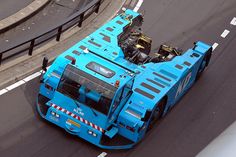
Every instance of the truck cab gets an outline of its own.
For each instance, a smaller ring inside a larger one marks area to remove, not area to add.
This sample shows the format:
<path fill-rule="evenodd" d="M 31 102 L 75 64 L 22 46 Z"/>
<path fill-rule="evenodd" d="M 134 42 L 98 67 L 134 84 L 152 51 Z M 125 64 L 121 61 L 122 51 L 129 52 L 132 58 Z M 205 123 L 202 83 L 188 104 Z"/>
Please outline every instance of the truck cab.
<path fill-rule="evenodd" d="M 51 122 L 62 127 L 68 132 L 79 136 L 86 139 L 95 144 L 99 144 L 103 135 L 112 138 L 116 135 L 118 131 L 116 123 L 117 118 L 121 110 L 132 94 L 132 88 L 134 81 L 134 73 L 115 64 L 111 63 L 107 60 L 91 53 L 84 52 L 84 50 L 78 51 L 77 47 L 81 47 L 81 43 L 79 43 L 58 57 L 47 71 L 46 71 L 41 80 L 40 90 L 37 101 L 37 108 L 41 116 Z"/>

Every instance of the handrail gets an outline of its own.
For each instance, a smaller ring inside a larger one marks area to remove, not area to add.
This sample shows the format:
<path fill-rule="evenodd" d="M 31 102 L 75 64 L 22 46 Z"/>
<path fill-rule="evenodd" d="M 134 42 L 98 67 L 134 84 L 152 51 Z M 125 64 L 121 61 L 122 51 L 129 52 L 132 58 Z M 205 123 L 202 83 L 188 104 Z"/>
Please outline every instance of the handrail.
<path fill-rule="evenodd" d="M 99 11 L 100 6 L 102 2 L 102 0 L 94 0 L 88 4 L 83 8 L 76 13 L 71 16 L 67 19 L 62 22 L 56 26 L 53 27 L 47 30 L 46 32 L 39 35 L 38 36 L 26 41 L 19 44 L 1 52 L 0 53 L 0 64 L 1 66 L 2 62 L 6 60 L 24 52 L 28 50 L 28 54 L 30 57 L 33 53 L 35 47 L 43 43 L 44 43 L 53 38 L 56 38 L 56 41 L 60 41 L 61 34 L 70 28 L 76 25 L 77 23 L 78 27 L 82 27 L 82 25 L 83 21 L 87 19 L 93 12 L 98 13 Z M 27 47 L 20 50 L 16 50 L 17 49 L 27 44 L 28 44 L 29 44 Z M 43 38 L 42 41 L 36 41 L 41 38 Z M 4 54 L 9 54 L 8 56 L 4 57 Z M 10 51 L 15 50 L 17 51 L 12 53 L 13 52 Z M 69 24 L 68 28 L 64 26 L 68 25 Z M 56 32 L 56 33 L 53 32 L 57 31 Z"/>

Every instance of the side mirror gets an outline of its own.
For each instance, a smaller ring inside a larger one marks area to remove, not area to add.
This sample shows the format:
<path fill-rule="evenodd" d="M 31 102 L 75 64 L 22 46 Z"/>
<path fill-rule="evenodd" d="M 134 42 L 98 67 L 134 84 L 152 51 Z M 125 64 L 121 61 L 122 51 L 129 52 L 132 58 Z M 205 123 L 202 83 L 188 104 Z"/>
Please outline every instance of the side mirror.
<path fill-rule="evenodd" d="M 147 110 L 144 117 L 140 119 L 143 121 L 146 122 L 149 120 L 152 113 L 152 111 L 151 110 Z"/>
<path fill-rule="evenodd" d="M 46 57 L 44 57 L 42 64 L 42 70 L 46 72 L 47 70 L 48 62 L 48 58 Z"/>

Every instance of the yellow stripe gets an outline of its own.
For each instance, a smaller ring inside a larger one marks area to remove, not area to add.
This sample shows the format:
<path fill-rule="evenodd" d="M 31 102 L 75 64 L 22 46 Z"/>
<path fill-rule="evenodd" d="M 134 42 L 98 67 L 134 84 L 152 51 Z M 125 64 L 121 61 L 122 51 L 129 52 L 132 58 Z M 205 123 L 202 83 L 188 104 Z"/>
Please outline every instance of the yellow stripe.
<path fill-rule="evenodd" d="M 77 123 L 72 120 L 68 119 L 67 121 L 72 124 L 80 128 L 80 124 Z"/>

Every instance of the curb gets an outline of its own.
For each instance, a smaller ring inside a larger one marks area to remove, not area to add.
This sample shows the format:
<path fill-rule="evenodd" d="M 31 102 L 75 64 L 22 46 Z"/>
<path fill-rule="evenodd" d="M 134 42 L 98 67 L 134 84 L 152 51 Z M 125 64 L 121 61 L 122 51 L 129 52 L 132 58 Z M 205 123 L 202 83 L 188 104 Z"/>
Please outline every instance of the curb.
<path fill-rule="evenodd" d="M 33 74 L 41 69 L 42 58 L 47 55 L 51 63 L 59 54 L 60 54 L 93 32 L 115 16 L 122 7 L 125 4 L 126 0 L 121 1 L 113 0 L 104 0 L 101 6 L 100 12 L 97 14 L 92 14 L 88 19 L 84 21 L 83 27 L 81 28 L 75 26 L 74 28 L 70 29 L 63 34 L 62 34 L 60 43 L 53 40 L 45 45 L 35 50 L 33 56 L 29 56 L 27 55 L 17 58 L 14 62 L 7 65 L 3 65 L 2 69 L 0 72 L 0 89 L 5 87 L 18 81 L 23 79 L 29 75 Z"/>
<path fill-rule="evenodd" d="M 33 2 L 24 8 L 12 15 L 0 21 L 0 33 L 6 32 L 7 30 L 11 29 L 17 25 L 23 22 L 31 17 L 37 13 L 47 5 L 51 0 L 34 0 Z"/>

